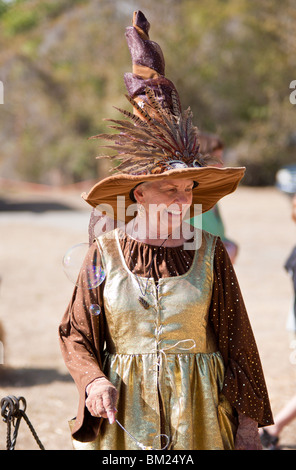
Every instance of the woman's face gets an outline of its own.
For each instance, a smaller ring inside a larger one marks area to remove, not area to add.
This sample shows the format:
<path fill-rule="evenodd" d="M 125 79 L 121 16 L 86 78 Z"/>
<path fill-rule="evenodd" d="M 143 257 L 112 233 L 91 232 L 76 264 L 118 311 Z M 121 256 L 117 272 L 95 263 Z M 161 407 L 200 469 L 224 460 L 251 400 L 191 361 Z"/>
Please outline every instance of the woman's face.
<path fill-rule="evenodd" d="M 168 179 L 155 182 L 150 182 L 139 185 L 134 192 L 137 202 L 144 206 L 149 223 L 149 228 L 153 228 L 158 233 L 171 232 L 182 224 L 182 222 L 192 203 L 192 191 L 194 183 L 191 179 Z"/>

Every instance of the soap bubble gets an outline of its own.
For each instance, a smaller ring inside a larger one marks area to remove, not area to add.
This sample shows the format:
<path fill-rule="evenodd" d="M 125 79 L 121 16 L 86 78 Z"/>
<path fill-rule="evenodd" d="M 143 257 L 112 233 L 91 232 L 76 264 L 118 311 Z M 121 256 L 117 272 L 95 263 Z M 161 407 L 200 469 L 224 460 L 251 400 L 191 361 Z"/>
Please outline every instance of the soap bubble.
<path fill-rule="evenodd" d="M 63 258 L 63 265 L 64 271 L 66 275 L 71 282 L 79 287 L 85 287 L 89 289 L 96 288 L 104 281 L 105 277 L 105 271 L 101 266 L 96 264 L 96 260 L 94 260 L 93 264 L 87 265 L 84 264 L 84 261 L 89 249 L 88 243 L 80 243 L 70 248 L 66 253 Z M 83 272 L 79 275 L 80 272 L 83 265 L 84 265 Z"/>
<path fill-rule="evenodd" d="M 105 278 L 105 273 L 104 269 L 100 266 L 92 265 L 85 267 L 86 279 L 86 283 L 88 283 L 84 286 L 90 289 L 98 287 L 104 280 Z"/>
<path fill-rule="evenodd" d="M 90 307 L 90 311 L 91 315 L 96 316 L 98 316 L 101 312 L 100 306 L 97 304 L 92 304 Z"/>

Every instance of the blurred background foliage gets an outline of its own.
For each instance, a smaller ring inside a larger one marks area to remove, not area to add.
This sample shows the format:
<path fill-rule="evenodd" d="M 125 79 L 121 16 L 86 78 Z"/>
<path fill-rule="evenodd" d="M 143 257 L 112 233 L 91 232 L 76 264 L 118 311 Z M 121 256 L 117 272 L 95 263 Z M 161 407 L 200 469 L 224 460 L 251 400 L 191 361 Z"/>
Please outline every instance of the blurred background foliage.
<path fill-rule="evenodd" d="M 62 185 L 105 176 L 109 163 L 98 163 L 95 156 L 105 151 L 98 148 L 98 141 L 87 139 L 92 135 L 106 131 L 105 117 L 115 118 L 120 116 L 113 106 L 127 107 L 123 74 L 131 70 L 131 61 L 124 35 L 125 27 L 130 25 L 133 11 L 139 9 L 145 13 L 151 25 L 150 37 L 162 46 L 166 62 L 166 76 L 174 82 L 179 92 L 184 109 L 190 106 L 194 114 L 194 122 L 202 131 L 218 133 L 226 145 L 226 164 L 247 166 L 244 183 L 250 185 L 273 185 L 276 171 L 285 163 L 295 163 L 296 141 L 295 115 L 296 109 L 289 101 L 291 81 L 296 79 L 295 33 L 296 29 L 296 8 L 294 0 L 181 0 L 65 0 L 0 0 L 0 79 L 4 85 L 4 103 L 0 107 L 0 177 L 56 185 Z"/>

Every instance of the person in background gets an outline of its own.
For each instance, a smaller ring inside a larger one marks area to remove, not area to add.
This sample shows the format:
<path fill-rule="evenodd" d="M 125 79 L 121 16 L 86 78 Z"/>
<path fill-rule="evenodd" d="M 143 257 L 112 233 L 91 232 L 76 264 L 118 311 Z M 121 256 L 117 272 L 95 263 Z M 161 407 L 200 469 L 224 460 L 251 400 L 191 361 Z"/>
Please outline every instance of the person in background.
<path fill-rule="evenodd" d="M 260 431 L 261 442 L 265 450 L 278 450 L 279 448 L 280 435 L 284 428 L 292 422 L 296 417 L 296 393 L 274 418 L 274 425 L 272 425 L 267 429 L 263 427 Z M 295 342 L 296 324 L 296 247 L 294 247 L 290 256 L 285 264 L 285 268 L 290 274 L 293 282 L 294 290 L 294 297 L 292 307 L 289 313 L 287 324 L 287 328 L 293 336 Z M 291 215 L 292 219 L 296 224 L 296 195 L 293 196 L 292 203 L 292 208 Z"/>
<path fill-rule="evenodd" d="M 202 229 L 220 237 L 229 255 L 233 264 L 235 262 L 238 252 L 238 245 L 233 241 L 228 239 L 226 235 L 224 223 L 222 219 L 218 204 L 216 204 L 213 208 L 202 215 Z M 224 144 L 220 137 L 214 134 L 202 132 L 199 133 L 200 151 L 203 155 L 209 155 L 217 158 L 218 162 L 214 166 L 220 167 L 224 166 L 223 156 Z M 193 226 L 197 226 L 198 222 L 197 217 L 192 218 L 190 222 Z"/>

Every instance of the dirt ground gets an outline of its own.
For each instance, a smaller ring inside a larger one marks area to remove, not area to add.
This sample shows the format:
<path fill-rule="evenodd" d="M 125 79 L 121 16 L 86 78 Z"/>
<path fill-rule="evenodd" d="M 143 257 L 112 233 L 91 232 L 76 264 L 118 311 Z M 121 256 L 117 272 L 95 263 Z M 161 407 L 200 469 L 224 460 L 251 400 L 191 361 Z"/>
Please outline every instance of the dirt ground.
<path fill-rule="evenodd" d="M 90 212 L 78 193 L 29 192 L 21 193 L 14 191 L 2 198 L 0 192 L 0 318 L 5 331 L 4 356 L 0 370 L 0 399 L 8 395 L 24 396 L 27 402 L 27 414 L 46 450 L 72 450 L 68 422 L 76 414 L 78 393 L 64 365 L 60 352 L 57 333 L 59 322 L 66 308 L 74 287 L 63 272 L 62 259 L 67 250 L 76 244 L 88 241 L 87 226 Z M 241 187 L 235 194 L 224 198 L 220 205 L 227 229 L 227 234 L 241 246 L 235 267 L 258 345 L 274 414 L 280 410 L 295 393 L 296 367 L 292 358 L 291 338 L 286 329 L 286 321 L 292 298 L 292 282 L 282 266 L 295 243 L 296 227 L 290 218 L 291 200 L 274 188 L 257 189 Z M 16 445 L 16 450 L 39 450 L 26 424 L 22 421 Z M 284 429 L 280 442 L 283 450 L 296 449 L 296 420 Z M 0 419 L 0 450 L 6 450 L 6 424 Z"/>

